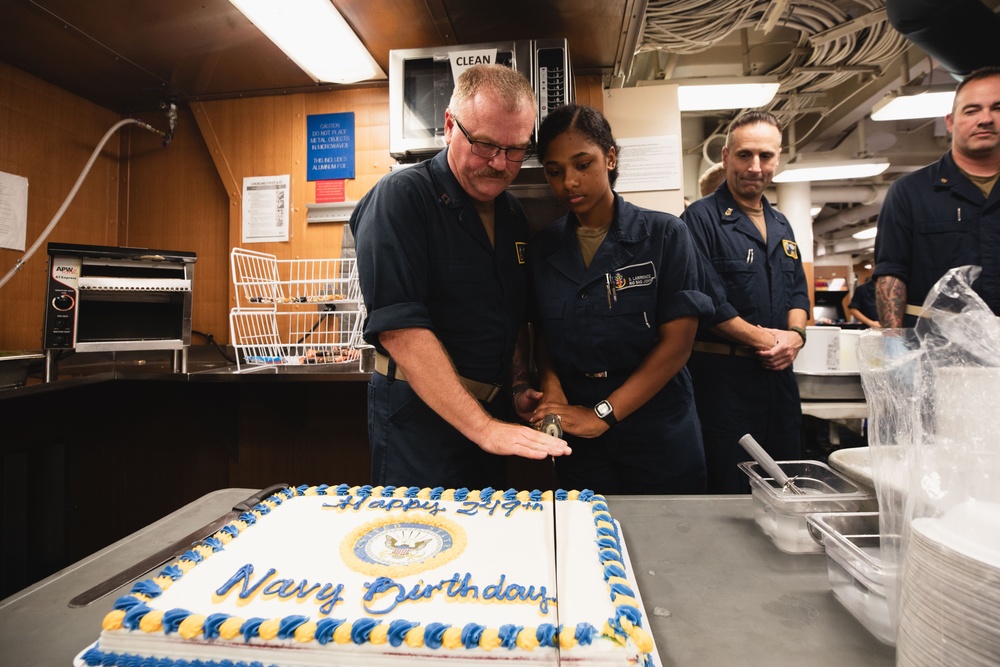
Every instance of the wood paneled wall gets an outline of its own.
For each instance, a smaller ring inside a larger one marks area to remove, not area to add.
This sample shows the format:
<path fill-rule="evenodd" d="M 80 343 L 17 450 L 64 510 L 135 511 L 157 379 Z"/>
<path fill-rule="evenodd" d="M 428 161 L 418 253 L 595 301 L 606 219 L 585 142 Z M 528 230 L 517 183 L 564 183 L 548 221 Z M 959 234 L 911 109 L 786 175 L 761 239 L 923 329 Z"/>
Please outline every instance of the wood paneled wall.
<path fill-rule="evenodd" d="M 308 115 L 354 111 L 356 139 L 356 177 L 346 183 L 346 199 L 358 201 L 390 167 L 387 86 L 375 86 L 316 93 L 197 102 L 180 106 L 174 140 L 165 148 L 160 137 L 130 124 L 108 142 L 69 209 L 47 241 L 196 251 L 193 328 L 228 343 L 228 311 L 235 304 L 228 264 L 230 248 L 241 245 L 242 182 L 245 177 L 291 174 L 290 240 L 286 243 L 255 243 L 248 247 L 287 259 L 339 257 L 344 223 L 307 223 L 307 204 L 315 201 L 315 182 L 306 181 L 306 120 Z M 120 116 L 0 62 L 0 170 L 29 178 L 27 241 L 29 247 L 42 232 L 71 189 L 91 152 Z M 0 350 L 40 349 L 47 259 L 44 244 L 0 292 Z M 601 107 L 601 77 L 577 77 L 577 99 Z M 24 253 L 0 248 L 0 275 L 5 274 Z M 136 116 L 157 128 L 167 129 L 166 117 L 157 111 Z M 195 335 L 193 344 L 205 342 Z"/>

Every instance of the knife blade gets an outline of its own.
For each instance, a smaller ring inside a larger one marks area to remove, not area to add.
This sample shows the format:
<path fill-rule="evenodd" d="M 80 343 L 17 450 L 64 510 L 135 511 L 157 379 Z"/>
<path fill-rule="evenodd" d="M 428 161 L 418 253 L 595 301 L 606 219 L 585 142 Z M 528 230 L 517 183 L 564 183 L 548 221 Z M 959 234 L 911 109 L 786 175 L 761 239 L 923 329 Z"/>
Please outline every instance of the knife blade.
<path fill-rule="evenodd" d="M 256 505 L 262 500 L 287 487 L 287 484 L 275 484 L 259 491 L 233 506 L 230 511 L 189 534 L 112 576 L 71 599 L 67 605 L 71 608 L 84 607 L 108 595 L 122 586 L 137 579 L 159 566 L 185 553 L 192 545 L 205 539 Z"/>

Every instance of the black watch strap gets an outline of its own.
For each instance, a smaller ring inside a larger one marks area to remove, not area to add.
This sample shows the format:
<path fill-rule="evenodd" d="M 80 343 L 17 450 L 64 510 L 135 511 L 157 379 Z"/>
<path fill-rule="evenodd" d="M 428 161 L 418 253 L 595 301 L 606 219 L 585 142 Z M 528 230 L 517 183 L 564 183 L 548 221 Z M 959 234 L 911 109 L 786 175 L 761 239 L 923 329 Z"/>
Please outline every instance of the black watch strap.
<path fill-rule="evenodd" d="M 610 427 L 617 425 L 618 421 L 614 413 L 613 407 L 608 400 L 603 400 L 596 405 L 594 409 L 596 415 L 604 421 Z"/>

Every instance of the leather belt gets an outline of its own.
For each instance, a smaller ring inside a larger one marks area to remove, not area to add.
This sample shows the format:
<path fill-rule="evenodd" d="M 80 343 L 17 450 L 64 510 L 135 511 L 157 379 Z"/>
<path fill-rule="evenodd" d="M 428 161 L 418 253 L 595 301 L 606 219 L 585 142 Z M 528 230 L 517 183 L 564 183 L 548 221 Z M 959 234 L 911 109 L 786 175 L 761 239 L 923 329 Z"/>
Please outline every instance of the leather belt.
<path fill-rule="evenodd" d="M 692 350 L 698 352 L 702 352 L 732 356 L 756 357 L 756 353 L 751 348 L 734 344 L 703 342 L 698 341 L 694 343 Z"/>
<path fill-rule="evenodd" d="M 497 385 L 472 380 L 461 376 L 459 378 L 464 387 L 478 400 L 487 403 L 492 402 L 503 388 Z M 374 367 L 375 371 L 384 376 L 389 377 L 389 364 L 391 360 L 389 356 L 376 352 L 375 355 L 375 363 Z M 393 376 L 397 380 L 406 381 L 406 378 L 402 370 L 396 365 Z"/>

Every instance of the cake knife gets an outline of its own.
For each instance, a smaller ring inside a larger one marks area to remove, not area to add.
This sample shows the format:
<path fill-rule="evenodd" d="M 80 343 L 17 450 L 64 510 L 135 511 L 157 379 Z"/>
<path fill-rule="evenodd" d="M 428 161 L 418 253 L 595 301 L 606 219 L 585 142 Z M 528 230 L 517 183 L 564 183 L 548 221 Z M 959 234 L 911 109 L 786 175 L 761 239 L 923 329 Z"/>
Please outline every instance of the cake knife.
<path fill-rule="evenodd" d="M 552 499 L 553 515 L 552 513 L 553 536 L 553 546 L 554 586 L 555 608 L 556 632 L 554 644 L 556 651 L 556 663 L 557 667 L 561 664 L 561 642 L 559 639 L 559 634 L 562 630 L 560 620 L 560 609 L 561 603 L 559 592 L 558 544 L 557 513 L 558 502 L 555 491 L 553 491 Z M 551 457 L 553 468 L 555 473 L 555 456 Z M 560 431 L 561 437 L 561 426 L 557 421 L 555 425 Z"/>
<path fill-rule="evenodd" d="M 287 488 L 288 484 L 276 484 L 259 491 L 233 506 L 230 511 L 164 548 L 143 559 L 73 598 L 67 605 L 71 608 L 84 607 L 102 598 L 153 569 L 188 551 L 192 545 L 205 539 L 265 499 L 282 489 Z"/>

